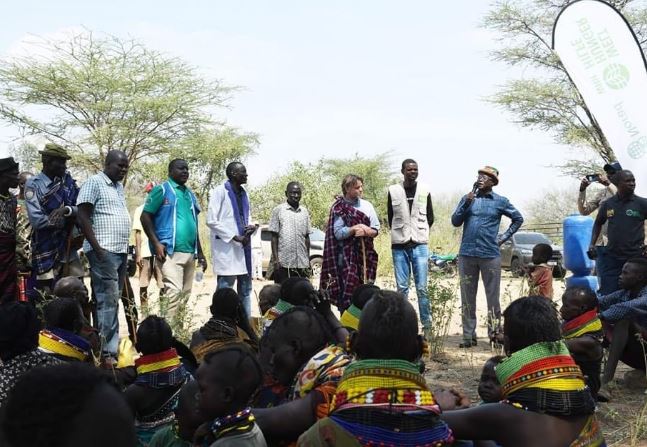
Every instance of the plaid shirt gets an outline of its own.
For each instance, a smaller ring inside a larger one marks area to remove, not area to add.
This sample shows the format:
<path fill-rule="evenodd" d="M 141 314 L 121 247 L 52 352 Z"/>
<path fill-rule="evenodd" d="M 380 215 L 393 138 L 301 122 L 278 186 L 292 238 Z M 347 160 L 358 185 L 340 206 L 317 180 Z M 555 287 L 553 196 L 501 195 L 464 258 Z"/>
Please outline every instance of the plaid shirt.
<path fill-rule="evenodd" d="M 77 205 L 88 203 L 94 206 L 91 218 L 92 226 L 98 243 L 105 250 L 114 253 L 127 253 L 131 223 L 130 216 L 126 205 L 123 184 L 114 182 L 101 171 L 87 180 L 81 187 L 77 200 Z M 83 250 L 87 253 L 93 249 L 87 240 L 83 243 Z"/>
<path fill-rule="evenodd" d="M 635 298 L 630 298 L 628 290 L 621 289 L 605 296 L 599 297 L 600 318 L 608 322 L 613 323 L 626 319 L 631 320 L 643 328 L 647 328 L 647 286 L 643 287 Z"/>

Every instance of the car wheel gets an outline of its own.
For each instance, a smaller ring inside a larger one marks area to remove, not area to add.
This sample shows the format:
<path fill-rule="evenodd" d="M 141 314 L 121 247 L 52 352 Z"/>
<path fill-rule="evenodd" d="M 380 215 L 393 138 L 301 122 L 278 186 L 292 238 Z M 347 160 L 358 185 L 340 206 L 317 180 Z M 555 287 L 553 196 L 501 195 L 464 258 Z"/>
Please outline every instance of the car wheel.
<path fill-rule="evenodd" d="M 510 268 L 511 273 L 513 277 L 518 277 L 522 275 L 523 271 L 521 262 L 518 258 L 514 257 L 511 261 Z"/>
<path fill-rule="evenodd" d="M 310 266 L 312 271 L 313 279 L 317 282 L 318 282 L 321 274 L 323 259 L 322 257 L 315 257 L 310 260 Z"/>

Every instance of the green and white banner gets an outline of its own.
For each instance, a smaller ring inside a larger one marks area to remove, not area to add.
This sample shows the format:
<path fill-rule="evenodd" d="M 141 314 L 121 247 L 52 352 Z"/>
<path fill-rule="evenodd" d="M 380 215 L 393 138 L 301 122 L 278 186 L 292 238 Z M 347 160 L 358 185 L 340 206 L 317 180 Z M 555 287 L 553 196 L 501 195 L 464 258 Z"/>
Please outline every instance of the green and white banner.
<path fill-rule="evenodd" d="M 605 2 L 597 0 L 580 0 L 570 4 L 563 9 L 556 20 L 553 31 L 553 48 L 597 121 L 623 168 L 632 170 L 637 180 L 636 192 L 642 196 L 647 196 L 647 70 L 644 55 L 631 28 L 620 12 Z"/>

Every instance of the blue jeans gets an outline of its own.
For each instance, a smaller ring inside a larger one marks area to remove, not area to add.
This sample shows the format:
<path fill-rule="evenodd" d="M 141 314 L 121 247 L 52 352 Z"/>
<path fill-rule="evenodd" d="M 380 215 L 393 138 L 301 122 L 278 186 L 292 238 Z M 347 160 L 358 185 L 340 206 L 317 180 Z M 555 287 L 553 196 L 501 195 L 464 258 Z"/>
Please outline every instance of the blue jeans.
<path fill-rule="evenodd" d="M 431 328 L 431 316 L 427 285 L 429 252 L 427 244 L 422 244 L 408 248 L 393 248 L 392 252 L 397 290 L 406 297 L 408 296 L 411 272 L 413 272 L 414 281 L 418 300 L 420 320 L 425 329 Z"/>
<path fill-rule="evenodd" d="M 217 278 L 217 289 L 228 288 L 234 288 L 234 283 L 237 282 L 237 292 L 241 299 L 248 318 L 251 318 L 251 301 L 252 281 L 250 275 L 244 274 L 246 275 L 230 275 L 224 276 L 220 274 Z"/>
<path fill-rule="evenodd" d="M 119 301 L 125 277 L 127 258 L 126 254 L 106 252 L 103 259 L 99 260 L 94 250 L 91 250 L 86 255 L 90 264 L 92 285 L 96 302 L 97 327 L 103 340 L 102 355 L 117 358 L 119 339 L 119 326 L 118 319 Z"/>
<path fill-rule="evenodd" d="M 597 295 L 604 296 L 621 289 L 618 282 L 620 274 L 627 259 L 620 259 L 611 254 L 607 251 L 607 247 L 596 247 L 597 256 L 596 265 L 597 273 L 600 286 Z"/>

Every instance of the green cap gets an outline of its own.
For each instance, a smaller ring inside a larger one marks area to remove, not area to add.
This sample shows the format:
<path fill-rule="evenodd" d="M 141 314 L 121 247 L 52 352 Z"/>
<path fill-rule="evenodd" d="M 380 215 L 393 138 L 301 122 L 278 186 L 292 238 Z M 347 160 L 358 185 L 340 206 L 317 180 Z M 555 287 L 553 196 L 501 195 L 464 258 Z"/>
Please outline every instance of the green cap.
<path fill-rule="evenodd" d="M 40 154 L 60 158 L 67 160 L 71 159 L 71 156 L 67 153 L 66 149 L 59 145 L 54 143 L 47 143 L 43 150 L 39 151 Z"/>

